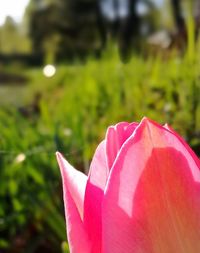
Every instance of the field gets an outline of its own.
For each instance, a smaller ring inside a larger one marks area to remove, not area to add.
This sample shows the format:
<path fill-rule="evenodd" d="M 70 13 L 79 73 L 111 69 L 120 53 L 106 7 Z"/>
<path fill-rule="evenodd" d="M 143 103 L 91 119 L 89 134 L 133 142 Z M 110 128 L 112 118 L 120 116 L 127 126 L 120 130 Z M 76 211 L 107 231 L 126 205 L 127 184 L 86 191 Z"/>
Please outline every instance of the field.
<path fill-rule="evenodd" d="M 55 157 L 55 150 L 61 151 L 70 162 L 77 168 L 87 173 L 92 156 L 97 145 L 104 137 L 107 127 L 120 121 L 139 121 L 146 116 L 163 124 L 167 122 L 189 142 L 199 156 L 200 154 L 200 66 L 199 50 L 196 51 L 193 57 L 179 55 L 175 52 L 171 52 L 165 57 L 159 55 L 145 58 L 134 55 L 129 63 L 123 64 L 120 60 L 115 50 L 109 50 L 98 60 L 90 56 L 84 64 L 78 61 L 72 65 L 59 65 L 55 76 L 51 78 L 44 77 L 41 68 L 29 69 L 18 65 L 6 69 L 7 73 L 16 72 L 28 78 L 27 83 L 20 87 L 13 85 L 12 87 L 0 86 L 0 201 L 0 251 L 25 253 L 46 252 L 68 252 L 66 240 L 65 226 L 62 196 L 61 179 Z"/>

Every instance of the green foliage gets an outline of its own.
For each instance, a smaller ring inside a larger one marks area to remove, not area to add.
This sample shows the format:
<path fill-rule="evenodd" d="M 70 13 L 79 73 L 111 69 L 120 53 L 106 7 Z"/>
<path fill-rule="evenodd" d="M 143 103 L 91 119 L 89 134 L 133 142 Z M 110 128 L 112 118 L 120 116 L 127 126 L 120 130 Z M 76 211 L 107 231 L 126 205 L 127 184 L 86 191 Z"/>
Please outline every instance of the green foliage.
<path fill-rule="evenodd" d="M 15 108 L 11 109 L 4 103 L 4 109 L 0 109 L 0 208 L 0 249 L 20 249 L 14 252 L 68 252 L 65 229 L 64 214 L 62 199 L 61 180 L 54 154 L 56 150 L 63 152 L 67 159 L 79 169 L 87 171 L 91 158 L 98 143 L 104 138 L 106 127 L 119 121 L 140 121 L 143 116 L 147 116 L 161 123 L 167 122 L 181 134 L 199 153 L 200 109 L 199 57 L 191 60 L 186 57 L 181 58 L 175 55 L 168 56 L 169 60 L 163 60 L 160 56 L 144 59 L 134 55 L 129 63 L 125 65 L 121 63 L 115 50 L 109 50 L 100 60 L 88 59 L 85 65 L 75 64 L 71 66 L 58 66 L 56 75 L 51 78 L 44 77 L 41 69 L 24 69 L 23 72 L 30 77 L 30 82 L 26 88 L 26 104 L 24 108 L 34 107 L 35 94 L 40 94 L 41 98 L 38 102 L 39 111 L 32 109 L 26 113 Z M 21 237 L 21 244 L 18 243 Z"/>

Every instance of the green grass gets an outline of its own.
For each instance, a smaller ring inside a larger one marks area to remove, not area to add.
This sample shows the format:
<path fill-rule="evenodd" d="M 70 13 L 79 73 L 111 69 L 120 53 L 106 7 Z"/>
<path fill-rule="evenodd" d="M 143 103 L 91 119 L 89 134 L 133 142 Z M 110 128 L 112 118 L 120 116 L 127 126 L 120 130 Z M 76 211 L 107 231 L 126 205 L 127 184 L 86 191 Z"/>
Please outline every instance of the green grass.
<path fill-rule="evenodd" d="M 44 244 L 48 253 L 49 252 L 68 252 L 65 242 L 66 238 L 62 199 L 61 180 L 54 153 L 58 150 L 64 153 L 67 159 L 79 169 L 87 171 L 92 156 L 97 145 L 104 137 L 106 128 L 110 125 L 120 121 L 140 121 L 143 116 L 147 116 L 161 123 L 168 123 L 175 129 L 198 151 L 200 146 L 199 136 L 200 128 L 200 77 L 198 52 L 194 58 L 180 57 L 176 54 L 169 56 L 167 60 L 163 60 L 161 56 L 145 58 L 134 56 L 128 64 L 121 63 L 115 50 L 109 50 L 100 60 L 90 57 L 84 65 L 77 63 L 71 66 L 57 66 L 57 72 L 55 76 L 49 79 L 44 77 L 41 69 L 23 69 L 24 73 L 30 78 L 24 98 L 14 96 L 14 104 L 21 106 L 25 104 L 31 104 L 36 94 L 40 93 L 41 99 L 39 103 L 40 113 L 32 113 L 25 117 L 21 115 L 18 109 L 4 104 L 0 112 L 0 176 L 1 180 L 0 189 L 0 249 L 10 249 L 23 247 L 17 252 L 38 252 Z M 17 234 L 22 240 L 22 246 L 17 244 Z M 20 157 L 25 159 L 19 162 Z"/>

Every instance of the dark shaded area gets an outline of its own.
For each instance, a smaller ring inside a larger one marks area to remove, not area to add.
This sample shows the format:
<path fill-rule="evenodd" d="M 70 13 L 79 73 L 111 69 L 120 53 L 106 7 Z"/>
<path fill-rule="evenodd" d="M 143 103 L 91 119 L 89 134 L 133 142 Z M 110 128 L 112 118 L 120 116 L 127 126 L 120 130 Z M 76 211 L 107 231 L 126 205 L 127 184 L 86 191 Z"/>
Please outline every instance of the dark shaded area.
<path fill-rule="evenodd" d="M 174 17 L 176 26 L 179 32 L 183 30 L 184 28 L 185 30 L 185 22 L 182 14 L 181 7 L 181 2 L 180 0 L 176 1 L 178 0 L 171 0 L 171 3 Z"/>
<path fill-rule="evenodd" d="M 43 59 L 42 55 L 38 54 L 29 54 L 15 53 L 9 54 L 1 53 L 0 56 L 0 64 L 9 65 L 16 62 L 17 64 L 17 62 L 23 65 L 29 66 L 29 67 L 33 66 L 37 66 L 42 64 L 43 63 Z"/>
<path fill-rule="evenodd" d="M 0 71 L 0 85 L 8 85 L 6 84 L 13 85 L 23 85 L 27 83 L 28 79 L 28 78 L 23 75 L 11 73 L 5 73 L 4 71 L 4 73 Z"/>

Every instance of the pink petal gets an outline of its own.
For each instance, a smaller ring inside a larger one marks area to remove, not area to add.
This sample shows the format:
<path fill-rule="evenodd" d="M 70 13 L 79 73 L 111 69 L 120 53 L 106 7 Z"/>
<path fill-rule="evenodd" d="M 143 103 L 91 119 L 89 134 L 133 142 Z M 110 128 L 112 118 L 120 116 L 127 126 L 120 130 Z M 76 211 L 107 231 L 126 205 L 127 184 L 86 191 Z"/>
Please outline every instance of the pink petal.
<path fill-rule="evenodd" d="M 119 253 L 123 252 L 130 253 L 189 253 L 200 252 L 200 173 L 199 168 L 190 152 L 176 136 L 164 128 L 145 118 L 136 129 L 135 132 L 123 146 L 111 171 L 105 193 L 105 197 L 102 205 L 103 235 L 103 253 Z"/>
<path fill-rule="evenodd" d="M 79 212 L 81 219 L 83 219 L 83 213 L 84 199 L 86 184 L 87 180 L 87 176 L 72 167 L 63 157 L 59 152 L 56 153 L 58 162 L 61 172 L 63 183 L 63 188 L 68 190 Z M 66 202 L 64 198 L 65 204 Z"/>
<path fill-rule="evenodd" d="M 101 219 L 101 211 L 102 199 L 104 190 L 107 180 L 109 172 L 107 165 L 106 158 L 105 141 L 103 141 L 98 147 L 93 158 L 90 168 L 89 178 L 87 183 L 85 196 L 84 217 L 84 223 L 86 228 L 88 232 L 89 237 L 92 242 L 92 253 L 101 253 L 101 232 L 102 228 Z"/>
<path fill-rule="evenodd" d="M 87 177 L 83 174 L 75 169 L 63 158 L 61 154 L 57 152 L 57 159 L 60 167 L 63 183 L 63 195 L 64 199 L 65 213 L 67 228 L 67 233 L 70 250 L 71 253 L 90 253 L 90 245 L 87 233 L 86 233 L 81 216 L 83 212 L 83 203 L 85 187 Z"/>
<path fill-rule="evenodd" d="M 64 188 L 65 212 L 66 221 L 67 233 L 68 241 L 69 243 L 70 253 L 90 253 L 91 251 L 91 247 L 90 242 L 89 240 L 79 213 L 68 189 Z"/>
<path fill-rule="evenodd" d="M 104 190 L 106 185 L 109 174 L 109 168 L 107 164 L 107 158 L 113 159 L 111 163 L 114 161 L 116 153 L 119 151 L 124 142 L 133 132 L 137 125 L 137 123 L 131 124 L 124 122 L 118 124 L 114 127 L 110 127 L 107 134 L 108 139 L 100 144 L 97 149 L 94 156 L 90 167 L 90 171 L 86 188 L 85 198 L 84 213 L 84 223 L 90 239 L 92 242 L 92 253 L 100 253 L 101 249 L 102 225 L 102 211 L 101 213 L 102 199 L 104 194 Z M 106 150 L 110 154 L 106 156 Z"/>
<path fill-rule="evenodd" d="M 120 151 L 121 147 L 127 139 L 131 136 L 138 124 L 136 123 L 132 123 L 130 124 L 126 122 L 121 122 L 114 126 L 109 127 L 107 131 L 106 138 L 106 144 L 107 162 L 110 170 L 116 158 L 119 151 Z"/>

